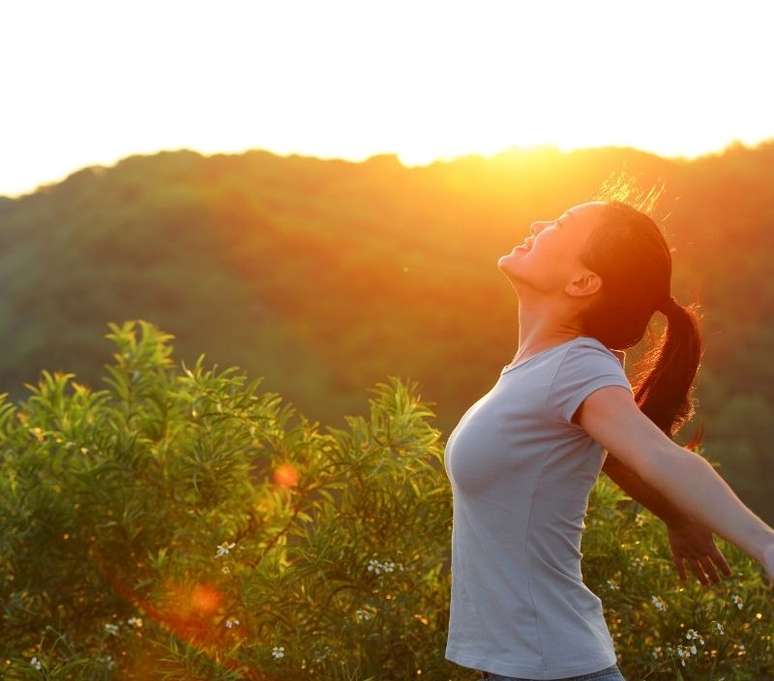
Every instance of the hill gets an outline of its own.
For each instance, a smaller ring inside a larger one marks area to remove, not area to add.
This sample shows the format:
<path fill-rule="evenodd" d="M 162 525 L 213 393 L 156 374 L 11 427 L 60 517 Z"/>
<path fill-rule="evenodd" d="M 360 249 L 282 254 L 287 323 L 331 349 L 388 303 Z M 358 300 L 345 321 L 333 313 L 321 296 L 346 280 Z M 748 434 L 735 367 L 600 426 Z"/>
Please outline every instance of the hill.
<path fill-rule="evenodd" d="M 625 169 L 644 186 L 663 184 L 660 222 L 674 251 L 673 292 L 683 304 L 696 300 L 704 305 L 706 352 L 698 381 L 699 418 L 706 426 L 706 449 L 746 503 L 770 523 L 774 518 L 774 460 L 768 448 L 774 434 L 774 366 L 769 360 L 774 341 L 774 286 L 768 276 L 774 237 L 774 141 L 751 148 L 735 144 L 722 152 L 692 160 L 662 158 L 630 148 L 608 147 L 564 153 L 551 148 L 507 151 L 489 158 L 469 156 L 419 167 L 404 167 L 394 155 L 377 155 L 361 163 L 272 154 L 263 150 L 205 156 L 188 149 L 127 157 L 111 167 L 91 166 L 25 196 L 0 201 L 0 314 L 5 350 L 0 359 L 0 388 L 18 400 L 43 369 L 74 372 L 80 381 L 97 383 L 108 358 L 102 338 L 109 322 L 145 318 L 174 334 L 177 356 L 190 364 L 200 352 L 221 366 L 238 365 L 250 376 L 263 376 L 265 389 L 280 392 L 311 418 L 341 426 L 344 414 L 365 411 L 364 389 L 389 375 L 417 381 L 446 433 L 473 401 L 486 391 L 515 351 L 517 335 L 516 301 L 495 262 L 523 237 L 532 221 L 557 215 L 568 206 L 586 200 L 614 170 Z M 631 363 L 644 348 L 629 350 Z M 654 335 L 662 321 L 654 316 Z"/>

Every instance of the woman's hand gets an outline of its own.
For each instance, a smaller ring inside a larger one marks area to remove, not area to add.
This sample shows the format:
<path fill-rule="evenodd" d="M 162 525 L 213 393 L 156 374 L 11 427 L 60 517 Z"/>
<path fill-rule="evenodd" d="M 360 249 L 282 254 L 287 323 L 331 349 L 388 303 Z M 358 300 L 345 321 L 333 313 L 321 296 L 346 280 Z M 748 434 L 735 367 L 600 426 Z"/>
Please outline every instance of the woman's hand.
<path fill-rule="evenodd" d="M 714 543 L 712 531 L 699 522 L 691 519 L 687 518 L 667 523 L 667 531 L 675 565 L 682 582 L 686 581 L 685 562 L 703 585 L 709 586 L 720 581 L 716 567 L 727 577 L 733 574 L 727 562 Z M 774 551 L 770 551 L 770 563 L 774 563 Z M 770 565 L 768 569 L 774 573 L 774 566 Z"/>

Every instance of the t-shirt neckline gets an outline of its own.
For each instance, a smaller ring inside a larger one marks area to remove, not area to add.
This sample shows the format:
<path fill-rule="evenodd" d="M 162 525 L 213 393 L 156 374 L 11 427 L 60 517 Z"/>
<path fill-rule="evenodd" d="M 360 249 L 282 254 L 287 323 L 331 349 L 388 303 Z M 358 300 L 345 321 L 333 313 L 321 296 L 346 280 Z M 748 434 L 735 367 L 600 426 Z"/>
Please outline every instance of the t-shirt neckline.
<path fill-rule="evenodd" d="M 504 366 L 501 372 L 501 376 L 528 363 L 534 359 L 545 354 L 563 347 L 582 338 L 590 338 L 585 336 L 576 336 L 576 337 L 550 347 L 538 352 L 526 359 L 514 365 L 509 364 Z"/>

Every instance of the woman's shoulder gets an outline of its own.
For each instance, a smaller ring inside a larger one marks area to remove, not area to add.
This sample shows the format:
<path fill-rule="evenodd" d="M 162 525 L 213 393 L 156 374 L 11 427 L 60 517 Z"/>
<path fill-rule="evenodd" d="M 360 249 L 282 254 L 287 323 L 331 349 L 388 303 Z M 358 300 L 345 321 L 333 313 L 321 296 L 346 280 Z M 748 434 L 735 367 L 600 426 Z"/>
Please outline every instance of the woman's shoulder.
<path fill-rule="evenodd" d="M 574 352 L 580 352 L 595 351 L 613 358 L 625 369 L 626 351 L 617 349 L 609 348 L 597 338 L 589 336 L 578 336 L 572 347 L 579 348 Z"/>

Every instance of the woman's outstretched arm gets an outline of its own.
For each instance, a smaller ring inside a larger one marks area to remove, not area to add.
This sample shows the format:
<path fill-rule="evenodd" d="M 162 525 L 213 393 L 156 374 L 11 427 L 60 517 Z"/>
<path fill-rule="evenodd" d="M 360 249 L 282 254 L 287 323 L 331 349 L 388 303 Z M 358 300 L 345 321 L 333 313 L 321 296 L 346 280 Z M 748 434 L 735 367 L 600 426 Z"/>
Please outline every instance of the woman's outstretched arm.
<path fill-rule="evenodd" d="M 724 480 L 705 459 L 676 444 L 639 409 L 631 393 L 617 386 L 605 386 L 594 391 L 585 399 L 579 412 L 578 423 L 589 435 L 645 481 L 663 494 L 673 504 L 688 516 L 692 516 L 719 535 L 733 543 L 764 566 L 770 581 L 774 580 L 774 530 L 747 507 Z"/>
<path fill-rule="evenodd" d="M 693 517 L 689 517 L 658 490 L 646 482 L 612 455 L 608 453 L 602 469 L 621 489 L 661 519 L 665 524 L 675 567 L 681 580 L 686 583 L 687 575 L 686 568 L 690 569 L 704 586 L 710 586 L 717 583 L 724 577 L 731 577 L 733 573 L 725 558 L 716 545 L 714 533 Z"/>
<path fill-rule="evenodd" d="M 683 509 L 677 507 L 660 491 L 647 483 L 630 468 L 626 466 L 612 453 L 608 453 L 605 459 L 602 470 L 625 492 L 633 499 L 644 506 L 667 524 L 683 521 L 688 518 Z"/>

